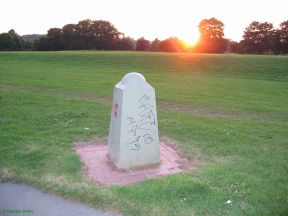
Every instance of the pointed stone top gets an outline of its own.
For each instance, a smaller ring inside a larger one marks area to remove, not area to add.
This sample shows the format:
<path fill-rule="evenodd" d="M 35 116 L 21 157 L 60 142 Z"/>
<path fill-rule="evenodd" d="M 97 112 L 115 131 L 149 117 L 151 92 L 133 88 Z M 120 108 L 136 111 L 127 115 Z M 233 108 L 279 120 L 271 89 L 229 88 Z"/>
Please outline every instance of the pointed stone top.
<path fill-rule="evenodd" d="M 145 79 L 143 75 L 139 73 L 135 72 L 131 72 L 127 74 L 123 77 L 123 78 L 121 82 L 122 82 L 123 85 L 137 85 L 141 83 L 145 82 Z"/>

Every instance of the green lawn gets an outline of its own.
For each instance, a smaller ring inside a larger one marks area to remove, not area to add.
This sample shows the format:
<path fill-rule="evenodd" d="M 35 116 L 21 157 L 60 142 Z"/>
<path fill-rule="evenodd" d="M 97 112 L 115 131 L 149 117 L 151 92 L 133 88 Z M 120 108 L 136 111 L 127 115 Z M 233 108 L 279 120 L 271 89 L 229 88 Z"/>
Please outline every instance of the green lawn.
<path fill-rule="evenodd" d="M 126 52 L 102 52 L 79 51 L 75 52 L 0 52 L 0 181 L 23 182 L 96 207 L 116 210 L 125 215 L 156 216 L 163 215 L 288 215 L 288 56 L 209 55 Z M 160 136 L 167 136 L 174 140 L 185 156 L 199 160 L 197 170 L 189 174 L 181 174 L 149 180 L 133 186 L 101 188 L 83 176 L 80 170 L 83 165 L 72 149 L 76 141 L 103 138 L 107 140 L 113 87 L 126 73 L 136 71 L 142 73 L 148 82 L 154 86 L 156 90 Z M 232 200 L 232 205 L 224 204 L 228 200 Z M 91 130 L 84 130 L 87 126 Z"/>

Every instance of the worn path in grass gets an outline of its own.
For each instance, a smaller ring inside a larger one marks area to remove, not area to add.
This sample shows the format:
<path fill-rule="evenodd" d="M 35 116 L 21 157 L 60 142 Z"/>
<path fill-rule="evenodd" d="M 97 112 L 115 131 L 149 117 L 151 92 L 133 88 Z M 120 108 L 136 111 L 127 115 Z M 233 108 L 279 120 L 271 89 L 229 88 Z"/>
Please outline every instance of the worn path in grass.
<path fill-rule="evenodd" d="M 163 101 L 157 101 L 157 108 L 173 112 L 195 115 L 209 116 L 214 117 L 219 117 L 231 119 L 258 119 L 272 121 L 274 120 L 286 122 L 288 121 L 288 116 L 283 118 L 283 116 L 278 116 L 272 115 L 268 113 L 260 114 L 253 112 L 245 111 L 247 112 L 239 112 L 239 110 L 233 110 L 221 107 L 215 108 L 202 107 L 189 104 Z M 40 93 L 49 96 L 53 96 L 57 97 L 79 99 L 89 101 L 93 101 L 102 104 L 110 105 L 112 101 L 112 96 L 100 96 L 94 93 L 89 93 L 65 92 L 46 89 L 45 88 L 33 87 L 22 85 L 18 85 L 0 84 L 0 89 L 12 91 L 17 92 L 17 91 L 28 92 Z"/>
<path fill-rule="evenodd" d="M 288 56 L 218 55 L 199 55 L 183 53 L 101 52 L 76 51 L 72 52 L 0 52 L 0 180 L 23 183 L 36 186 L 42 190 L 52 191 L 66 198 L 76 200 L 103 209 L 117 209 L 124 215 L 150 216 L 225 215 L 288 215 L 288 155 Z M 156 90 L 160 136 L 166 136 L 172 138 L 185 157 L 198 159 L 199 167 L 192 173 L 184 173 L 148 180 L 132 186 L 102 188 L 85 178 L 81 171 L 83 165 L 73 150 L 75 142 L 96 139 L 107 139 L 111 109 L 111 98 L 114 85 L 122 78 L 124 74 L 131 71 L 139 71 Z M 227 205 L 226 200 L 231 200 L 233 205 Z"/>
<path fill-rule="evenodd" d="M 78 216 L 82 215 L 89 216 L 115 216 L 119 214 L 105 212 L 95 209 L 89 207 L 75 202 L 65 200 L 57 196 L 41 192 L 35 188 L 25 185 L 21 185 L 6 183 L 0 183 L 0 215 L 3 216 L 19 215 L 40 216 Z"/>

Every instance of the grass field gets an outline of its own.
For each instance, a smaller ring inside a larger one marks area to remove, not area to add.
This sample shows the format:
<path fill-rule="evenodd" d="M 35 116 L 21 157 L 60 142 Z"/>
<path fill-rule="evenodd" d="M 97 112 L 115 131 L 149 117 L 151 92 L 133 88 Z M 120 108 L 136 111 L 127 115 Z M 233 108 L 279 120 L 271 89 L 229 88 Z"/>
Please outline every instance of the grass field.
<path fill-rule="evenodd" d="M 0 52 L 0 143 L 0 181 L 24 182 L 45 190 L 57 193 L 64 197 L 86 203 L 92 206 L 119 211 L 124 215 L 179 215 L 288 215 L 288 56 L 207 55 L 124 52 L 96 52 L 81 51 L 77 52 Z M 107 138 L 108 132 L 113 86 L 129 71 L 136 71 L 143 74 L 156 90 L 160 136 L 166 136 L 173 139 L 186 157 L 198 159 L 198 169 L 190 174 L 180 174 L 148 180 L 135 186 L 102 188 L 85 178 L 80 171 L 82 164 L 74 153 L 73 146 L 76 141 Z M 232 205 L 224 204 L 228 200 L 232 200 Z M 84 130 L 87 126 L 91 130 Z"/>

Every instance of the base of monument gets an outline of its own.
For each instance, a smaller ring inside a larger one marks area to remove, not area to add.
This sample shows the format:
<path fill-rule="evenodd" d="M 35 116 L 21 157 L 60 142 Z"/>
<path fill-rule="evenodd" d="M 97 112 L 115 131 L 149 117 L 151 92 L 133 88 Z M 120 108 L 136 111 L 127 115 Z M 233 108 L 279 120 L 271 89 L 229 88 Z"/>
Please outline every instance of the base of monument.
<path fill-rule="evenodd" d="M 160 161 L 156 163 L 148 164 L 149 165 L 136 166 L 132 168 L 122 168 L 115 163 L 110 157 L 109 153 L 107 153 L 106 157 L 110 164 L 111 162 L 111 167 L 115 170 L 117 170 L 123 172 L 131 170 L 139 170 L 151 168 L 158 166 L 161 164 L 161 161 Z"/>
<path fill-rule="evenodd" d="M 117 185 L 128 185 L 143 181 L 146 179 L 169 175 L 178 173 L 186 171 L 191 171 L 195 169 L 197 164 L 195 160 L 188 160 L 182 157 L 175 148 L 170 146 L 174 146 L 170 140 L 164 139 L 160 141 L 160 163 L 146 166 L 143 166 L 131 169 L 118 169 L 110 159 L 107 153 L 108 146 L 102 142 L 98 145 L 96 141 L 84 142 L 78 143 L 75 148 L 76 152 L 80 157 L 82 161 L 86 166 L 83 171 L 89 178 L 104 186 Z"/>

